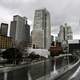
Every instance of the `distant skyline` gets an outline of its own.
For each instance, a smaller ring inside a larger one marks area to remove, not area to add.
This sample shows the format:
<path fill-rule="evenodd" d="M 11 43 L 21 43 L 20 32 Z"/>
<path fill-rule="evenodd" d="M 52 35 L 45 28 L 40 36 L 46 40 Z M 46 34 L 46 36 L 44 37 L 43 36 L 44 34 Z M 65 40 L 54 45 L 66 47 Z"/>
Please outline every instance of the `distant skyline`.
<path fill-rule="evenodd" d="M 32 29 L 34 17 L 33 19 L 34 15 L 34 13 L 36 9 L 45 8 L 47 8 L 50 13 L 51 13 L 51 20 L 52 28 L 51 30 L 53 35 L 58 35 L 56 34 L 60 31 L 59 30 L 60 25 L 64 24 L 66 22 L 70 25 L 71 25 L 73 31 L 74 37 L 74 39 L 80 39 L 80 9 L 79 11 L 80 5 L 80 0 L 6 0 L 8 1 L 4 0 L 0 0 L 0 24 L 1 22 L 5 22 L 9 24 L 10 24 L 11 19 L 12 21 L 13 15 L 19 14 L 17 15 L 26 16 L 29 20 L 29 24 L 31 25 L 31 29 Z"/>

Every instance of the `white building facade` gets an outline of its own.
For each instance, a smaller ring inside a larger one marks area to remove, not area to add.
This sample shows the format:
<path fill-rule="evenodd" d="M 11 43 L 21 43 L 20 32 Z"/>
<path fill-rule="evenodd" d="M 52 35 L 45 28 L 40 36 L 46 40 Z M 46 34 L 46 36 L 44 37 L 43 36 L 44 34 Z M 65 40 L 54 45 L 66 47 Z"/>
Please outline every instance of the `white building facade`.
<path fill-rule="evenodd" d="M 51 42 L 51 29 L 50 16 L 49 12 L 45 9 L 40 9 L 35 11 L 34 22 L 32 34 L 32 45 L 33 43 L 36 47 L 37 44 L 37 47 L 42 48 L 46 48 L 47 50 L 50 46 Z M 35 33 L 36 35 L 34 35 Z M 35 36 L 35 38 L 33 37 Z M 41 43 L 42 43 L 42 44 L 41 45 Z"/>
<path fill-rule="evenodd" d="M 71 26 L 68 26 L 66 23 L 65 25 L 61 25 L 60 28 L 60 30 L 58 36 L 58 41 L 61 42 L 65 40 L 72 40 L 73 38 L 73 34 Z"/>

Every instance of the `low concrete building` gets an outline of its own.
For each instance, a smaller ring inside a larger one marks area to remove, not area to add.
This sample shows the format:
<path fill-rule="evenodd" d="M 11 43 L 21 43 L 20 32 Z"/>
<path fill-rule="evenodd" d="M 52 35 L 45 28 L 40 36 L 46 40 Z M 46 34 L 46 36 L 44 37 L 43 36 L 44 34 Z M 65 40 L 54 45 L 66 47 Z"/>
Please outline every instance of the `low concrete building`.
<path fill-rule="evenodd" d="M 80 40 L 68 40 L 69 47 L 69 51 L 70 53 L 74 53 L 79 52 L 80 54 Z"/>

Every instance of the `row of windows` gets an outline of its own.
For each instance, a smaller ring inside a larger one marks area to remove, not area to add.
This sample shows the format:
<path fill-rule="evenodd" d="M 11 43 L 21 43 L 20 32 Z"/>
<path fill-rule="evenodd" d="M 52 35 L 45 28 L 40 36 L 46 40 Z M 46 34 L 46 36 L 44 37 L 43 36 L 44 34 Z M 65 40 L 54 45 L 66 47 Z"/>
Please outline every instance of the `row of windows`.
<path fill-rule="evenodd" d="M 12 44 L 0 44 L 0 48 L 8 48 L 12 47 Z"/>
<path fill-rule="evenodd" d="M 4 36 L 0 36 L 0 48 L 8 48 L 12 47 L 12 39 Z"/>

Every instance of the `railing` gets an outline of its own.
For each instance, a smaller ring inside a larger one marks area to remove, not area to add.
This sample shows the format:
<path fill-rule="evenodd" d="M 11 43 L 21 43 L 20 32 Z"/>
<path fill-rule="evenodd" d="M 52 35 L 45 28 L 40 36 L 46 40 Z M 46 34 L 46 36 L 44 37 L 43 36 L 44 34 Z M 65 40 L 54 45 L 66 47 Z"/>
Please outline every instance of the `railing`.
<path fill-rule="evenodd" d="M 42 77 L 47 75 L 48 73 L 49 75 L 51 71 L 50 70 L 50 63 L 49 59 L 47 60 L 40 61 L 38 62 L 34 62 L 30 64 L 26 64 L 15 66 L 13 66 L 9 67 L 11 66 L 7 67 L 0 68 L 0 80 L 29 80 L 29 76 L 31 79 L 32 80 L 36 80 Z M 45 80 L 47 79 L 42 79 Z M 43 77 L 45 78 L 47 77 Z"/>
<path fill-rule="evenodd" d="M 41 61 L 29 63 L 28 64 L 14 65 L 10 66 L 9 64 L 9 66 L 0 68 L 0 80 L 50 80 L 52 70 L 53 71 L 54 71 L 54 67 L 53 67 L 55 64 L 54 63 L 55 61 L 53 60 L 57 59 L 55 60 L 60 60 L 60 61 L 59 65 L 57 62 L 56 65 L 56 68 L 57 70 L 63 68 L 61 67 L 65 67 L 68 63 L 71 64 L 71 65 L 75 63 L 77 60 L 77 59 L 74 60 L 74 62 L 70 56 L 71 61 L 70 59 L 69 62 L 67 61 L 67 57 L 61 58 L 64 56 L 59 56 L 61 57 L 55 57 L 57 58 L 52 59 L 54 58 L 50 59 L 46 59 Z M 66 71 L 66 68 L 62 69 L 64 70 L 65 69 Z M 52 60 L 53 62 L 51 62 Z M 60 72 L 61 74 L 61 71 Z"/>
<path fill-rule="evenodd" d="M 68 71 L 72 70 L 72 69 L 78 65 L 80 61 L 77 57 L 70 54 L 64 54 L 66 55 L 55 56 L 53 60 L 52 61 L 54 65 L 53 71 L 52 74 L 53 77 L 51 78 L 54 80 L 58 77 L 67 72 Z"/>

